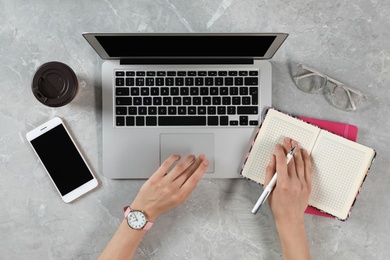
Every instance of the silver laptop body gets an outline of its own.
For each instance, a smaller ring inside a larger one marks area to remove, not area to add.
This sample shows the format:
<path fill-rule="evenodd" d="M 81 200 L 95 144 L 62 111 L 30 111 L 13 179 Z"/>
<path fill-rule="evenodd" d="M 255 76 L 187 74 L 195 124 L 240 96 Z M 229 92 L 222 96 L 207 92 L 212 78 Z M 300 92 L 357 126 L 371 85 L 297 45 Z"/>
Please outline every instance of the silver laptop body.
<path fill-rule="evenodd" d="M 197 155 L 204 153 L 211 162 L 204 178 L 240 178 L 240 171 L 243 160 L 250 147 L 251 140 L 260 123 L 264 109 L 271 106 L 272 96 L 272 67 L 269 61 L 284 41 L 288 35 L 283 33 L 270 33 L 264 34 L 256 33 L 202 34 L 198 33 L 182 34 L 108 33 L 83 33 L 85 38 L 104 61 L 102 68 L 103 174 L 111 179 L 147 179 L 155 172 L 162 162 L 172 154 L 178 154 L 183 157 L 191 153 Z M 256 96 L 242 97 L 243 102 L 253 98 L 256 102 L 245 107 L 249 108 L 258 107 L 258 113 L 247 116 L 241 114 L 228 116 L 220 113 L 228 113 L 232 109 L 238 111 L 245 111 L 234 104 L 235 99 L 242 100 L 230 92 L 219 98 L 223 91 L 231 88 L 244 92 L 257 89 Z M 181 85 L 177 88 L 184 97 L 176 97 L 176 93 L 165 93 L 166 86 L 156 86 L 158 81 L 171 84 L 170 80 L 166 77 L 181 75 L 181 80 L 171 80 Z M 208 97 L 201 97 L 197 85 L 198 81 L 207 81 L 211 88 L 207 93 Z M 214 109 L 204 108 L 202 104 L 185 104 L 189 99 L 216 102 Z M 252 76 L 250 81 L 234 79 L 246 71 Z M 181 114 L 183 110 L 188 113 L 193 110 L 202 114 L 188 118 Z M 210 81 L 210 75 L 220 76 L 226 74 L 231 79 L 214 79 Z M 174 100 L 166 107 L 161 103 L 167 100 Z M 149 97 L 143 96 L 155 91 L 158 95 Z M 193 92 L 200 97 L 188 97 L 189 92 Z M 252 85 L 253 78 L 258 78 L 256 85 Z M 225 100 L 232 103 L 223 108 Z M 179 117 L 178 124 L 174 119 L 175 115 Z M 170 115 L 172 109 L 178 114 Z M 134 110 L 142 115 L 133 115 Z M 147 101 L 147 104 L 134 104 Z M 157 105 L 149 103 L 159 101 Z M 238 84 L 237 88 L 231 87 Z"/>

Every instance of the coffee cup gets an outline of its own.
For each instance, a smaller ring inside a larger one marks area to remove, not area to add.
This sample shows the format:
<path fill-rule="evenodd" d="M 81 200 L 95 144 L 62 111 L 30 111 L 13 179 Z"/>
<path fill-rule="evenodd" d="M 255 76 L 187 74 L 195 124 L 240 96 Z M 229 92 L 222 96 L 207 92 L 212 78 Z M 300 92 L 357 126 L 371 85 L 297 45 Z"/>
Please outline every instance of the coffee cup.
<path fill-rule="evenodd" d="M 32 91 L 37 100 L 43 104 L 50 107 L 60 107 L 65 105 L 72 101 L 77 95 L 79 90 L 79 84 L 76 75 L 72 69 L 67 65 L 63 63 L 54 61 L 43 64 L 36 71 L 33 78 L 32 83 Z"/>

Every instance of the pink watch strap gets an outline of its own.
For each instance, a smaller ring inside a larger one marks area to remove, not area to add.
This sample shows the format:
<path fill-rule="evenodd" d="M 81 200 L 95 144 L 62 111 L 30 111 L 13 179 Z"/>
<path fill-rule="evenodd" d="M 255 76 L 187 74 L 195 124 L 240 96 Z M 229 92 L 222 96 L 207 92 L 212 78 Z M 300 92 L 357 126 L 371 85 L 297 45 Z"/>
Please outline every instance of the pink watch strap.
<path fill-rule="evenodd" d="M 153 222 L 151 222 L 147 220 L 145 221 L 147 221 L 145 225 L 145 226 L 141 229 L 146 231 L 148 230 L 153 226 Z M 130 207 L 131 206 L 126 206 L 124 209 L 124 214 L 125 218 L 127 218 L 129 214 L 132 210 Z"/>

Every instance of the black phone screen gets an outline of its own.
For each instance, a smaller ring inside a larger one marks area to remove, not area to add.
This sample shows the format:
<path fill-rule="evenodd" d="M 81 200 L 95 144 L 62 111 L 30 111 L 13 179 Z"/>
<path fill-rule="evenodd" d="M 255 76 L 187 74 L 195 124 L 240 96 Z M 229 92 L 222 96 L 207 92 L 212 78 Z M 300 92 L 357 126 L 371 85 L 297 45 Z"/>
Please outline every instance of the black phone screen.
<path fill-rule="evenodd" d="M 71 139 L 63 125 L 59 125 L 31 141 L 31 143 L 61 194 L 63 196 L 87 182 L 93 179 L 93 177 L 80 154 Z"/>

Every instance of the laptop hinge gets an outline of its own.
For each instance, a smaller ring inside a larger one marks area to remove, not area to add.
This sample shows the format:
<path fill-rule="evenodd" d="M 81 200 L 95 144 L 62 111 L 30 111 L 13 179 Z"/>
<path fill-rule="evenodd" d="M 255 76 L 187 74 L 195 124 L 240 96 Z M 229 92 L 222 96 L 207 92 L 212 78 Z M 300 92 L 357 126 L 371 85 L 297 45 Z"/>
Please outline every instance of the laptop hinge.
<path fill-rule="evenodd" d="M 206 64 L 253 64 L 254 60 L 250 58 L 224 59 L 202 59 L 200 58 L 196 59 L 184 58 L 179 58 L 175 59 L 175 58 L 170 59 L 160 58 L 147 58 L 145 59 L 121 59 L 120 62 L 121 65 L 141 65 L 148 64 L 152 65 L 159 64 L 167 64 L 171 65 L 180 64 L 201 64 L 199 65 Z"/>

